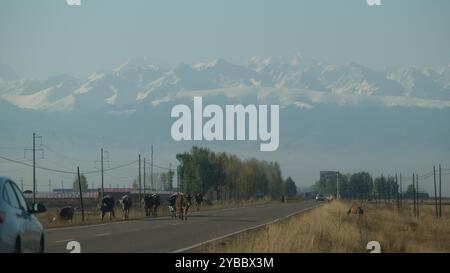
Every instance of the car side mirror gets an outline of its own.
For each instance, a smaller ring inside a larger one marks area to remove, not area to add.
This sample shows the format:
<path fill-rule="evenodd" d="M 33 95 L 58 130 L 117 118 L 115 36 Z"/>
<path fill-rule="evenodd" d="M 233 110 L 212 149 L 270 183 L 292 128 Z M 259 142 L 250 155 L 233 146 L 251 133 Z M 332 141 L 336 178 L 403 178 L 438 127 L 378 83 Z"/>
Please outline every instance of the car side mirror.
<path fill-rule="evenodd" d="M 31 213 L 42 213 L 47 211 L 46 207 L 44 207 L 46 206 L 40 203 L 34 203 L 32 206 Z"/>

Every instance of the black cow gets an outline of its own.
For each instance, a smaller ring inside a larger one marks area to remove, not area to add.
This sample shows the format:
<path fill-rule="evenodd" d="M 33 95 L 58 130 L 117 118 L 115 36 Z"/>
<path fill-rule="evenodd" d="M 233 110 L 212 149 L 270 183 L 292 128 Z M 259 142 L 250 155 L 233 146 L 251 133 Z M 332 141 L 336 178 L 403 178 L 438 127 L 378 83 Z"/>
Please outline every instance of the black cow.
<path fill-rule="evenodd" d="M 74 208 L 70 207 L 65 207 L 60 210 L 57 210 L 57 216 L 52 219 L 52 222 L 54 222 L 58 219 L 66 221 L 73 221 L 74 213 Z"/>
<path fill-rule="evenodd" d="M 197 193 L 195 197 L 196 205 L 196 209 L 199 210 L 201 205 L 203 201 L 203 194 L 201 193 Z"/>
<path fill-rule="evenodd" d="M 177 194 L 172 194 L 172 195 L 168 197 L 169 209 L 169 210 L 173 219 L 174 218 L 176 217 L 176 204 Z"/>
<path fill-rule="evenodd" d="M 157 209 L 160 205 L 161 203 L 160 196 L 157 194 L 146 194 L 144 197 L 145 212 L 146 216 L 157 216 Z"/>
<path fill-rule="evenodd" d="M 120 202 L 123 214 L 123 220 L 127 220 L 129 217 L 129 212 L 131 208 L 132 204 L 132 200 L 130 196 L 127 194 L 121 197 Z"/>
<path fill-rule="evenodd" d="M 109 213 L 109 217 L 111 221 L 115 216 L 114 210 L 115 202 L 114 197 L 110 196 L 111 195 L 107 195 L 103 197 L 100 209 L 101 211 L 101 218 L 102 222 L 106 213 Z"/>

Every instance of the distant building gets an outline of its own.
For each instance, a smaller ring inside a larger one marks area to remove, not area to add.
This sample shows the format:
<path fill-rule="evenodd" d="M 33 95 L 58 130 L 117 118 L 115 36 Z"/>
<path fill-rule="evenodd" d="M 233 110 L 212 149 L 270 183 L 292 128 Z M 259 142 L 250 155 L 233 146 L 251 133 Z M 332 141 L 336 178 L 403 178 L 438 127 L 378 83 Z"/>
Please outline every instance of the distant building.
<path fill-rule="evenodd" d="M 69 188 L 54 188 L 52 191 L 55 193 L 68 193 L 79 192 L 77 191 L 72 190 L 74 189 Z M 90 188 L 83 192 L 98 192 L 98 189 L 96 188 Z"/>
<path fill-rule="evenodd" d="M 328 179 L 333 180 L 337 178 L 337 176 L 338 172 L 334 171 L 320 171 L 320 181 L 324 181 Z"/>
<path fill-rule="evenodd" d="M 73 192 L 73 189 L 65 188 L 54 188 L 53 191 L 55 193 L 62 193 L 64 192 L 69 193 Z"/>

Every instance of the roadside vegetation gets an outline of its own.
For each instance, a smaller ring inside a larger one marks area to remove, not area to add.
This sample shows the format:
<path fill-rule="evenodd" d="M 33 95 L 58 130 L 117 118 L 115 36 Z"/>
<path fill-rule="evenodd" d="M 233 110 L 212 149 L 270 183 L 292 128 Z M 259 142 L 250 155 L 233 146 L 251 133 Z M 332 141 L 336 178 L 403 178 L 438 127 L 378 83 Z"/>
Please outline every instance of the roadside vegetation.
<path fill-rule="evenodd" d="M 381 252 L 450 252 L 450 209 L 447 205 L 443 210 L 443 219 L 436 219 L 434 205 L 421 205 L 421 213 L 419 219 L 414 218 L 412 205 L 405 204 L 399 213 L 395 203 L 364 203 L 362 207 L 364 211 L 364 215 L 346 214 L 352 203 L 334 201 L 320 207 L 259 229 L 249 231 L 232 237 L 217 241 L 193 250 L 195 252 L 272 252 L 343 253 L 353 252 L 360 253 L 370 252 L 366 248 L 368 241 L 378 241 L 381 246 Z"/>

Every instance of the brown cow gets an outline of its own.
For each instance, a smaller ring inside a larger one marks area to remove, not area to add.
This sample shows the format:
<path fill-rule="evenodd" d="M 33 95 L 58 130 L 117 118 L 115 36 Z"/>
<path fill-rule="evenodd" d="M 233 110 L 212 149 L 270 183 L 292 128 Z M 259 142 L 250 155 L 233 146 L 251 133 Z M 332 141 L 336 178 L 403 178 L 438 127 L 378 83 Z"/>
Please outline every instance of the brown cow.
<path fill-rule="evenodd" d="M 191 204 L 191 202 L 192 196 L 188 195 L 184 195 L 183 193 L 178 193 L 176 199 L 176 210 L 178 213 L 180 219 L 183 220 L 187 220 L 187 212 Z"/>
<path fill-rule="evenodd" d="M 349 209 L 347 213 L 348 214 L 352 214 L 363 215 L 364 211 L 363 210 L 360 206 L 354 205 L 352 205 Z"/>

